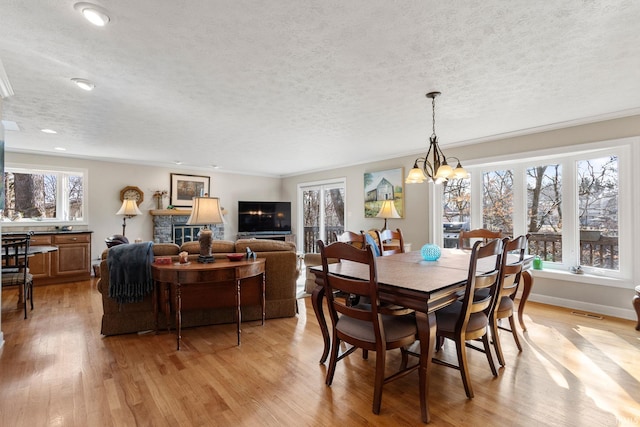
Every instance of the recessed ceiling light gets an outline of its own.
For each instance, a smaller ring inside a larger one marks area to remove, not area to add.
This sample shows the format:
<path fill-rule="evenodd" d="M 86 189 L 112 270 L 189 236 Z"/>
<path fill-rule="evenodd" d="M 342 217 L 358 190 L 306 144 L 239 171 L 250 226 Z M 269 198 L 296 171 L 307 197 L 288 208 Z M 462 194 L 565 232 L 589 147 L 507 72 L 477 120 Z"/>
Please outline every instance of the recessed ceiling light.
<path fill-rule="evenodd" d="M 43 129 L 41 130 L 43 133 L 52 134 L 57 134 L 57 131 L 50 129 Z"/>
<path fill-rule="evenodd" d="M 182 163 L 182 161 L 175 161 L 173 162 L 177 165 L 181 165 Z"/>
<path fill-rule="evenodd" d="M 72 78 L 71 81 L 73 81 L 77 86 L 86 91 L 91 91 L 95 88 L 95 84 L 92 82 L 86 79 L 78 78 Z"/>
<path fill-rule="evenodd" d="M 220 167 L 217 165 L 212 165 L 210 166 L 214 169 L 218 169 Z"/>
<path fill-rule="evenodd" d="M 105 9 L 99 6 L 89 3 L 85 2 L 81 2 L 74 5 L 74 9 L 80 12 L 83 16 L 87 20 L 94 25 L 99 26 L 104 26 L 110 22 L 110 18 L 107 13 Z"/>
<path fill-rule="evenodd" d="M 61 151 L 66 151 L 66 148 L 62 147 L 54 147 L 54 150 Z"/>

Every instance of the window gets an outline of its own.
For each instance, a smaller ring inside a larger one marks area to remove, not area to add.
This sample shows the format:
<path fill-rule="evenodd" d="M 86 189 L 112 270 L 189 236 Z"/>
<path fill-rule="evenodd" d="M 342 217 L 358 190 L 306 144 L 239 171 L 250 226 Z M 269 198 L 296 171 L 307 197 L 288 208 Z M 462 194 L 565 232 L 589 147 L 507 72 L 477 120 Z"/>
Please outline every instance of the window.
<path fill-rule="evenodd" d="M 20 223 L 36 221 L 41 222 L 56 222 L 85 221 L 85 192 L 86 171 L 80 171 L 45 169 L 38 169 L 8 166 L 4 174 L 4 192 L 5 208 L 2 213 L 3 223 Z"/>
<path fill-rule="evenodd" d="M 632 142 L 610 142 L 571 147 L 571 151 L 547 153 L 527 153 L 518 159 L 502 159 L 498 162 L 468 167 L 470 174 L 464 195 L 458 200 L 464 200 L 465 210 L 456 207 L 458 180 L 453 180 L 442 187 L 443 205 L 442 219 L 444 230 L 444 246 L 447 247 L 447 225 L 455 221 L 470 221 L 469 228 L 489 228 L 513 236 L 530 233 L 529 252 L 542 258 L 546 270 L 570 271 L 571 267 L 582 266 L 584 273 L 614 278 L 631 277 L 633 236 L 637 235 L 631 216 L 634 193 L 629 183 L 633 182 L 632 159 Z"/>
<path fill-rule="evenodd" d="M 500 231 L 504 234 L 513 235 L 513 170 L 497 170 L 483 173 L 483 185 L 482 210 L 483 224 L 481 228 L 488 229 L 494 231 Z"/>
<path fill-rule="evenodd" d="M 618 270 L 619 266 L 618 243 L 618 195 L 619 191 L 618 160 L 616 156 L 577 161 L 578 221 L 580 233 L 580 265 L 613 270 Z"/>
<path fill-rule="evenodd" d="M 527 200 L 527 230 L 531 235 L 529 245 L 529 251 L 538 255 L 544 260 L 555 262 L 562 262 L 562 217 L 564 210 L 562 206 L 562 166 L 558 164 L 545 164 L 526 168 Z"/>
<path fill-rule="evenodd" d="M 335 240 L 333 235 L 341 235 L 345 230 L 345 196 L 346 184 L 345 179 L 341 180 L 298 184 L 298 217 L 302 224 L 303 236 L 297 238 L 302 240 L 301 245 L 305 253 L 318 253 L 317 240 L 319 239 L 328 244 Z"/>

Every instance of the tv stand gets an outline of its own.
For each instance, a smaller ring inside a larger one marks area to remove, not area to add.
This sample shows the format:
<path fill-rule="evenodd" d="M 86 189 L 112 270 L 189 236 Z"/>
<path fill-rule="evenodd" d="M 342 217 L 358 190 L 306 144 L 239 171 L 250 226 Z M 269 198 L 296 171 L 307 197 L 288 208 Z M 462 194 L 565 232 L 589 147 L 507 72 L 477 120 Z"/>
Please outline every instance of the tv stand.
<path fill-rule="evenodd" d="M 240 233 L 237 235 L 237 239 L 261 239 L 278 240 L 288 242 L 295 242 L 295 234 L 280 234 L 274 233 L 275 234 L 256 233 L 255 234 L 249 233 Z"/>

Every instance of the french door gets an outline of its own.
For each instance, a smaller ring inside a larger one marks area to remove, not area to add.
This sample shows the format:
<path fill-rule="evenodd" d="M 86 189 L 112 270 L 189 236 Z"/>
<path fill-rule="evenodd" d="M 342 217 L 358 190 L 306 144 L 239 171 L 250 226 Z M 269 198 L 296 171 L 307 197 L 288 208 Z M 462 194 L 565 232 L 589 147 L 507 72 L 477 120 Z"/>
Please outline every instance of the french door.
<path fill-rule="evenodd" d="M 321 240 L 327 244 L 335 241 L 335 236 L 345 231 L 345 194 L 346 184 L 345 179 L 298 184 L 298 229 L 303 231 L 299 237 L 298 245 L 303 248 L 305 253 L 318 253 L 317 240 Z"/>

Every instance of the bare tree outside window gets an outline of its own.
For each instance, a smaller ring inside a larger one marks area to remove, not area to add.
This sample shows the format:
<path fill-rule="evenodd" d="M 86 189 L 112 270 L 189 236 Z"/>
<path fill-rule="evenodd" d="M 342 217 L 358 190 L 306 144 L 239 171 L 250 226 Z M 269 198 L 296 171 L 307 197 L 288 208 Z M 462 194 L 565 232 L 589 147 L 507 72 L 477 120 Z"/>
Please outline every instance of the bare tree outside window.
<path fill-rule="evenodd" d="M 506 235 L 513 235 L 513 171 L 510 170 L 483 172 L 483 228 L 495 231 L 500 231 Z"/>
<path fill-rule="evenodd" d="M 619 192 L 618 157 L 613 156 L 609 157 L 580 161 L 576 163 L 578 186 L 578 218 L 580 230 L 580 265 L 619 270 L 618 240 L 618 196 Z"/>
<path fill-rule="evenodd" d="M 561 165 L 552 164 L 533 167 L 526 170 L 527 190 L 528 231 L 531 235 L 529 242 L 529 253 L 540 256 L 544 261 L 561 262 L 562 258 L 562 172 Z"/>
<path fill-rule="evenodd" d="M 451 179 L 443 183 L 443 218 L 445 223 L 459 223 L 468 224 L 470 220 L 471 186 L 471 181 L 468 179 Z"/>
<path fill-rule="evenodd" d="M 13 169 L 8 167 L 4 175 L 4 186 L 5 208 L 3 212 L 3 220 L 12 222 L 19 221 L 65 221 L 82 220 L 84 216 L 84 178 L 83 174 L 54 171 L 31 171 L 23 169 Z M 67 191 L 61 187 L 64 182 L 68 183 Z"/>

